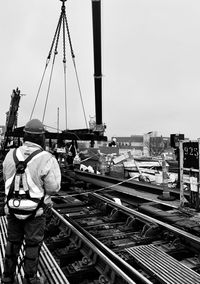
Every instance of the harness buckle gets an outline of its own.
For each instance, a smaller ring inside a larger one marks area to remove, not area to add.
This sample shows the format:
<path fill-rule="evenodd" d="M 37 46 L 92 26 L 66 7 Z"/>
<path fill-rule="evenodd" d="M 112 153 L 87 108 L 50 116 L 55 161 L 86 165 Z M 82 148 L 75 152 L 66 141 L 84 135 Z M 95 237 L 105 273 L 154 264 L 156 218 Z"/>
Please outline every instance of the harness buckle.
<path fill-rule="evenodd" d="M 18 199 L 14 198 L 13 201 L 13 206 L 15 207 L 19 207 L 21 202 L 21 199 Z"/>

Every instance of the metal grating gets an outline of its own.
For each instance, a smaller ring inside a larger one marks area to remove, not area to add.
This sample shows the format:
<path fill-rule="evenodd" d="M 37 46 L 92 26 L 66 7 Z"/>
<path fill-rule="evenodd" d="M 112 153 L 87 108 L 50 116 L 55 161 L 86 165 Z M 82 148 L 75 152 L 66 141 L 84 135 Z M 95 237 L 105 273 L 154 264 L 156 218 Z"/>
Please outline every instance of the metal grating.
<path fill-rule="evenodd" d="M 43 244 L 40 254 L 39 267 L 38 269 L 39 275 L 44 275 L 48 284 L 69 284 L 69 282 L 60 268 L 52 255 L 45 244 Z M 2 274 L 3 270 L 3 261 L 5 254 L 5 249 L 7 233 L 7 223 L 5 215 L 4 217 L 0 217 L 0 275 Z M 19 284 L 22 284 L 24 275 L 23 269 L 22 266 L 18 272 L 17 270 L 17 279 Z M 20 261 L 23 256 L 23 245 L 19 256 L 18 263 L 20 263 Z"/>
<path fill-rule="evenodd" d="M 148 271 L 152 273 L 161 283 L 166 284 L 200 284 L 200 275 L 194 271 L 182 264 L 178 261 L 172 257 L 163 252 L 153 245 L 143 245 L 138 247 L 127 248 L 126 251 L 139 263 Z"/>

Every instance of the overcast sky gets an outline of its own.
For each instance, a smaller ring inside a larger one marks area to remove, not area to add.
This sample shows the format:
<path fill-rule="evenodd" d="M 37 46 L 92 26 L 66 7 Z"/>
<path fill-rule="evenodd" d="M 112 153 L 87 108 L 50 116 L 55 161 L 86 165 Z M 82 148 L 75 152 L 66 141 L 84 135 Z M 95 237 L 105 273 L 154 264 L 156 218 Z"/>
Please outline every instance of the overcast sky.
<path fill-rule="evenodd" d="M 103 121 L 107 126 L 105 136 L 129 136 L 135 134 L 143 134 L 150 131 L 156 131 L 165 136 L 171 133 L 183 133 L 191 139 L 200 138 L 200 0 L 102 0 L 102 48 L 103 56 L 102 60 L 103 86 Z M 17 87 L 26 95 L 21 97 L 19 112 L 19 121 L 18 126 L 22 126 L 29 119 L 38 90 L 42 75 L 61 11 L 61 2 L 57 0 L 18 0 L 16 1 L 1 1 L 0 20 L 1 51 L 0 55 L 1 93 L 0 116 L 0 124 L 5 124 L 5 114 L 9 108 L 11 91 Z M 66 0 L 67 16 L 78 75 L 87 120 L 95 114 L 93 51 L 91 0 Z M 63 65 L 62 60 L 63 55 L 62 38 L 60 39 L 57 56 L 53 73 L 45 117 L 45 124 L 57 128 L 59 107 L 59 125 L 62 130 L 66 127 Z M 86 128 L 78 86 L 69 50 L 67 43 L 67 129 Z M 33 116 L 42 119 L 48 86 L 51 63 L 49 65 Z"/>

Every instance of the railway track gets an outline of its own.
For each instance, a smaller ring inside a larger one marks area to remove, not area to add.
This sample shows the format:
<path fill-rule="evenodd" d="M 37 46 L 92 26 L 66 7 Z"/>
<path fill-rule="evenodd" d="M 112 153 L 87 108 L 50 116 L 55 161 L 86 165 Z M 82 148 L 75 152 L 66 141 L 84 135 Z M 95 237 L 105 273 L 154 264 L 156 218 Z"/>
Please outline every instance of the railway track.
<path fill-rule="evenodd" d="M 96 192 L 112 200 L 119 199 L 123 205 L 137 210 L 167 223 L 175 226 L 200 237 L 200 218 L 198 213 L 191 208 L 186 207 L 184 208 L 180 208 L 180 201 L 179 203 L 180 193 L 178 189 L 169 189 L 171 195 L 177 198 L 173 201 L 168 201 L 160 200 L 158 196 L 161 196 L 163 191 L 163 187 L 146 183 L 129 180 L 123 180 L 106 176 L 91 174 L 79 171 L 75 171 L 70 177 L 70 182 L 66 187 L 64 184 L 65 191 L 69 194 L 76 196 L 85 192 Z M 189 192 L 185 191 L 185 197 L 189 200 Z"/>
<path fill-rule="evenodd" d="M 66 220 L 71 221 L 78 231 L 85 235 L 103 251 L 108 255 L 105 248 L 114 253 L 112 260 L 132 279 L 137 283 L 142 283 L 140 279 L 135 278 L 133 271 L 137 271 L 152 283 L 188 283 L 200 283 L 200 264 L 199 260 L 200 244 L 200 238 L 161 221 L 134 210 L 115 203 L 107 198 L 94 194 L 89 194 L 89 198 L 81 201 L 75 198 L 74 201 L 65 199 L 65 205 L 59 201 L 53 200 L 58 204 L 54 207 Z M 129 266 L 124 266 L 124 260 Z"/>
<path fill-rule="evenodd" d="M 91 179 L 77 179 L 75 172 L 63 178 L 61 196 L 53 196 L 54 207 L 50 212 L 47 222 L 44 244 L 41 252 L 39 274 L 44 275 L 48 283 L 91 284 L 101 284 L 105 283 L 112 284 L 140 283 L 167 284 L 195 284 L 200 283 L 200 247 L 199 228 L 196 224 L 192 229 L 189 223 L 184 227 L 182 223 L 189 221 L 188 216 L 178 214 L 175 207 L 157 202 L 155 203 L 148 199 L 137 197 L 131 203 L 131 196 L 123 193 L 119 189 L 106 191 L 101 190 L 102 185 L 110 186 L 104 176 L 101 182 L 101 177 L 93 184 Z M 4 247 L 6 243 L 6 220 L 3 216 L 0 221 L 1 237 L 1 259 L 4 255 Z M 23 277 L 23 265 L 18 274 L 17 283 L 21 284 Z M 1 272 L 3 268 L 2 260 L 0 264 Z M 121 204 L 113 202 L 120 199 Z M 129 188 L 127 184 L 121 188 Z"/>

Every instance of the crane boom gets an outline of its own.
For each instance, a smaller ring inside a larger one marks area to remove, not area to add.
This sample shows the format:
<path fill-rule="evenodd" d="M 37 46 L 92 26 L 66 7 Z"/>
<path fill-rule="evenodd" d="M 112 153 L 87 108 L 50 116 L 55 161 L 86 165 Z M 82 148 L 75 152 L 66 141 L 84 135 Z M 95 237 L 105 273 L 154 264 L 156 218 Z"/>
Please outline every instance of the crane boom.
<path fill-rule="evenodd" d="M 20 90 L 18 88 L 15 90 L 13 90 L 13 92 L 11 96 L 11 101 L 9 111 L 7 112 L 6 125 L 6 132 L 11 132 L 17 125 L 17 116 L 19 105 L 20 100 L 21 96 L 20 94 Z"/>

